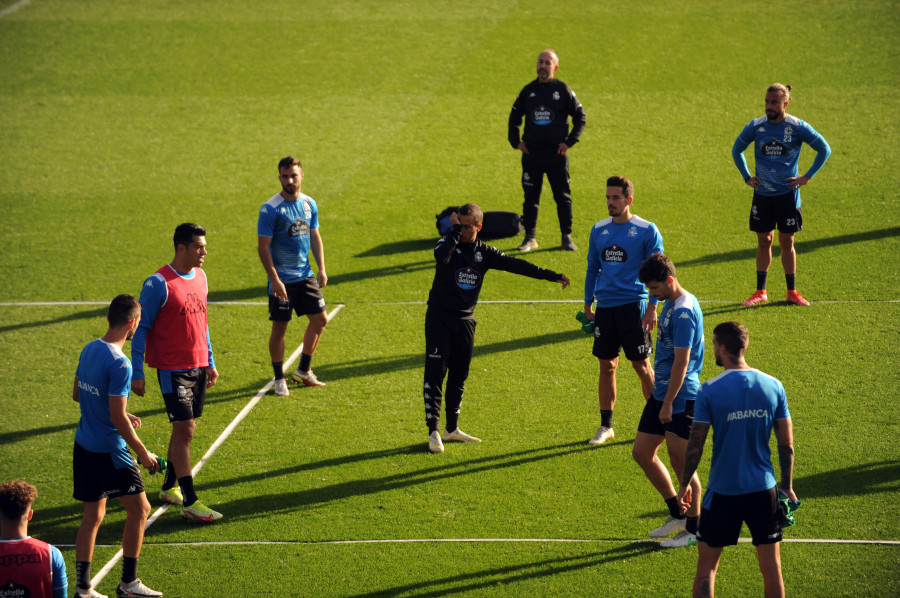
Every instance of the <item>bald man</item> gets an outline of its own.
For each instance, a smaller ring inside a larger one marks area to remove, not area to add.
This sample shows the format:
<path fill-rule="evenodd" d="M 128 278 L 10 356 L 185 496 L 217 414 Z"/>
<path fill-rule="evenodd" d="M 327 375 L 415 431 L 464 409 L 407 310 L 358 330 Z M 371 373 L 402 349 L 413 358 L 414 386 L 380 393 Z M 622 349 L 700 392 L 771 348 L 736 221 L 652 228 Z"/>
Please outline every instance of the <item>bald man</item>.
<path fill-rule="evenodd" d="M 546 49 L 539 55 L 537 63 L 537 78 L 524 87 L 513 104 L 509 119 L 508 138 L 511 146 L 522 153 L 522 185 L 524 193 L 523 218 L 525 237 L 518 250 L 527 251 L 537 248 L 536 233 L 537 216 L 544 175 L 546 175 L 556 203 L 560 227 L 562 249 L 572 251 L 577 249 L 571 235 L 573 218 L 568 166 L 569 166 L 568 150 L 578 141 L 586 123 L 586 117 L 583 107 L 570 87 L 554 77 L 559 66 L 559 57 L 553 49 Z M 524 133 L 520 140 L 520 126 L 524 117 Z M 570 131 L 568 120 L 570 116 L 573 121 Z"/>

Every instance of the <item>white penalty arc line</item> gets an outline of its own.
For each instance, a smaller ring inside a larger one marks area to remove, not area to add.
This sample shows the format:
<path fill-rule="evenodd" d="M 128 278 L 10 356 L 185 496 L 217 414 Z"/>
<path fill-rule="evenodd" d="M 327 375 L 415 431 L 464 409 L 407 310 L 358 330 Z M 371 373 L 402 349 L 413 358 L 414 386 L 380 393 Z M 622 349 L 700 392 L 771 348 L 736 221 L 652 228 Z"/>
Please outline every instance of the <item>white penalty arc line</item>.
<path fill-rule="evenodd" d="M 20 1 L 0 11 L 0 19 L 15 11 L 23 7 L 31 2 L 33 0 L 18 0 Z"/>
<path fill-rule="evenodd" d="M 264 385 L 223 431 L 210 447 L 202 458 L 192 469 L 192 476 L 196 477 L 199 472 L 241 422 L 274 385 L 274 378 Z M 121 547 L 117 552 L 91 580 L 92 587 L 96 587 L 120 560 L 124 556 Z M 169 504 L 165 504 L 156 511 L 149 517 L 144 529 L 145 531 L 164 513 L 168 510 Z M 294 361 L 298 359 L 304 347 L 302 342 L 284 363 L 283 367 L 289 371 Z M 345 305 L 339 304 L 326 316 L 329 322 Z"/>

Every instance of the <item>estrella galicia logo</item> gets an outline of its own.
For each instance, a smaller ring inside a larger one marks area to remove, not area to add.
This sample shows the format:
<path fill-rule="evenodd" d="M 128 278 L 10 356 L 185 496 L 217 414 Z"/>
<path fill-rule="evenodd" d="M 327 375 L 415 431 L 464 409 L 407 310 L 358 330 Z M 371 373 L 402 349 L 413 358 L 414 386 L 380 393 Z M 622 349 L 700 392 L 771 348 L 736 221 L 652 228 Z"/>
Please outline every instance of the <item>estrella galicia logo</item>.
<path fill-rule="evenodd" d="M 604 249 L 602 253 L 602 261 L 607 262 L 622 263 L 628 260 L 627 252 L 622 248 L 615 244 L 613 245 Z"/>
<path fill-rule="evenodd" d="M 778 158 L 787 155 L 786 147 L 782 144 L 773 139 L 773 140 L 767 143 L 763 147 L 763 152 L 766 157 L 773 157 Z"/>
<path fill-rule="evenodd" d="M 547 125 L 552 123 L 554 119 L 554 113 L 552 109 L 542 105 L 533 111 L 532 120 L 535 125 Z"/>
<path fill-rule="evenodd" d="M 288 233 L 290 237 L 294 237 L 305 236 L 309 234 L 309 223 L 301 219 L 299 219 L 294 223 L 293 223 L 289 229 Z"/>
<path fill-rule="evenodd" d="M 481 278 L 480 273 L 470 267 L 466 267 L 456 271 L 456 276 L 457 284 L 461 289 L 470 290 L 478 287 L 481 282 Z"/>

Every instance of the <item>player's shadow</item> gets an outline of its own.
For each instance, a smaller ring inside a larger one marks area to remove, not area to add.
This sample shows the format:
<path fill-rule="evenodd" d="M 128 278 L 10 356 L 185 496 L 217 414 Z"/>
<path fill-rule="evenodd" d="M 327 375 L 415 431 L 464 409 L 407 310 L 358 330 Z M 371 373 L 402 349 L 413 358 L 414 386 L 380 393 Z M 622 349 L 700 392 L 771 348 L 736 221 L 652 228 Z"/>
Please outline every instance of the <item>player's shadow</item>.
<path fill-rule="evenodd" d="M 324 379 L 338 380 L 364 376 L 384 374 L 404 370 L 420 369 L 424 367 L 424 352 L 391 358 L 375 357 L 355 360 L 335 365 L 324 364 L 316 367 L 316 373 Z M 579 330 L 570 330 L 563 332 L 554 332 L 536 336 L 497 342 L 476 346 L 474 355 L 476 359 L 486 355 L 562 343 L 581 338 L 587 338 L 585 334 Z"/>
<path fill-rule="evenodd" d="M 74 313 L 63 316 L 40 320 L 36 320 L 25 322 L 0 326 L 0 333 L 23 329 L 64 323 L 79 320 L 99 318 L 105 318 L 108 307 L 94 308 L 84 311 L 78 311 Z M 74 309 L 81 309 L 83 306 L 72 305 L 74 306 L 65 306 Z"/>
<path fill-rule="evenodd" d="M 404 253 L 416 252 L 434 249 L 438 238 L 428 238 L 430 239 L 405 240 L 382 244 L 369 249 L 352 257 L 360 258 L 386 256 Z"/>
<path fill-rule="evenodd" d="M 847 234 L 810 240 L 795 240 L 795 248 L 798 253 L 809 253 L 824 248 L 830 248 L 839 245 L 870 241 L 900 236 L 900 227 L 889 227 L 880 229 Z M 746 260 L 754 256 L 756 251 L 755 247 L 712 254 L 684 261 L 678 262 L 678 267 L 685 267 Z M 777 246 L 777 241 L 772 245 Z"/>
<path fill-rule="evenodd" d="M 405 264 L 395 264 L 381 265 L 364 270 L 335 275 L 328 278 L 328 287 L 335 286 L 345 283 L 356 282 L 377 278 L 433 269 L 435 263 L 434 259 L 430 259 L 423 261 L 413 262 Z"/>
<path fill-rule="evenodd" d="M 658 549 L 655 543 L 647 542 L 632 542 L 622 546 L 618 546 L 602 551 L 582 555 L 545 559 L 538 561 L 517 563 L 509 565 L 483 569 L 440 577 L 433 577 L 434 567 L 419 567 L 425 580 L 363 593 L 350 595 L 354 598 L 362 598 L 372 596 L 414 596 L 418 598 L 436 597 L 473 592 L 495 587 L 512 587 L 508 584 L 558 575 L 635 558 L 645 555 Z"/>
<path fill-rule="evenodd" d="M 860 496 L 864 495 L 888 493 L 896 495 L 900 492 L 900 460 L 881 461 L 855 465 L 843 468 L 795 478 L 794 485 L 798 492 L 801 500 L 805 498 L 825 498 L 839 496 Z"/>
<path fill-rule="evenodd" d="M 359 479 L 284 493 L 263 495 L 257 494 L 220 505 L 223 511 L 227 511 L 231 520 L 252 519 L 301 509 L 312 508 L 353 497 L 371 495 L 434 482 L 448 483 L 455 477 L 477 475 L 481 473 L 495 473 L 499 470 L 516 468 L 528 464 L 562 458 L 568 455 L 594 449 L 581 441 L 572 443 L 537 448 L 451 463 L 446 463 L 390 475 Z M 201 492 L 212 488 L 283 476 L 333 466 L 373 459 L 389 458 L 398 454 L 408 454 L 427 451 L 426 445 L 419 443 L 406 447 L 371 453 L 365 453 L 313 463 L 305 463 L 273 472 L 240 477 L 208 484 L 204 483 L 197 488 Z"/>

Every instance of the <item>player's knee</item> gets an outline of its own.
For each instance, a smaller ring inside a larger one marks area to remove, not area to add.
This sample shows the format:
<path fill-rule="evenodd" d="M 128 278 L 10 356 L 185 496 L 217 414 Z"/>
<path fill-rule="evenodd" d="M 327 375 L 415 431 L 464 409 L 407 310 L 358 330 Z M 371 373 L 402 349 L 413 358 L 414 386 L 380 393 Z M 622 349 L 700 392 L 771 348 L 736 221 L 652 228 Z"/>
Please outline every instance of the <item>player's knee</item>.
<path fill-rule="evenodd" d="M 601 375 L 610 377 L 615 375 L 618 365 L 618 359 L 613 360 L 609 360 L 599 359 L 599 367 Z"/>

